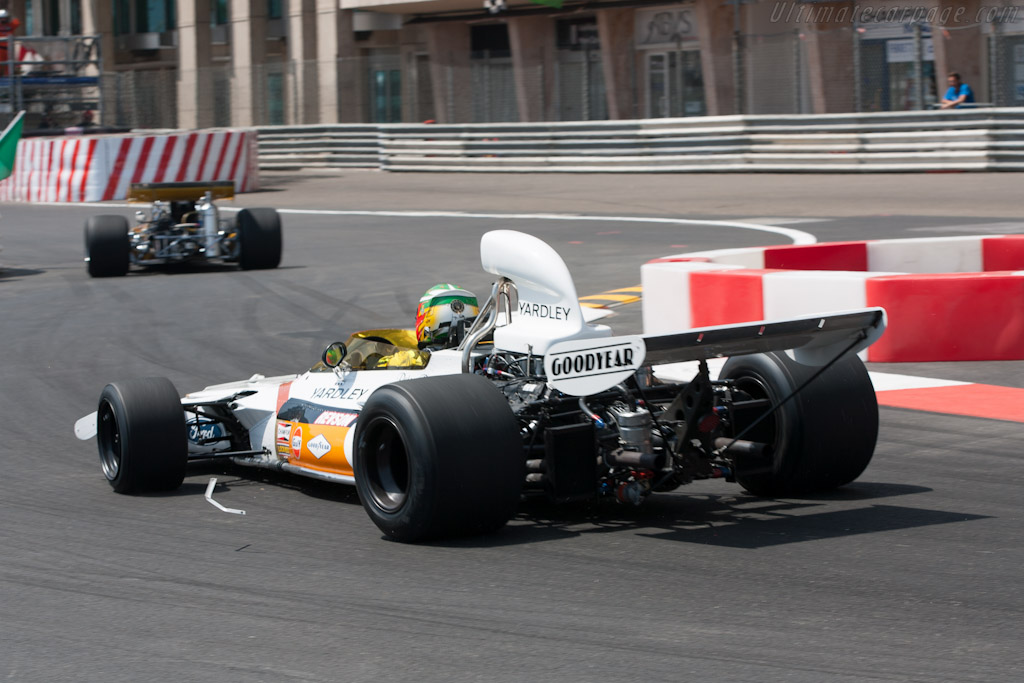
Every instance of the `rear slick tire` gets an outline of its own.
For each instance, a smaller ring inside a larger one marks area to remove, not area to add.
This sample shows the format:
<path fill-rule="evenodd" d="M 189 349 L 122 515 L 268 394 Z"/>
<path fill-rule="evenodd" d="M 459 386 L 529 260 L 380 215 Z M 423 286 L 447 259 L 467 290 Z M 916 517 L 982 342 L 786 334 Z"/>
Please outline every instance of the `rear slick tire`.
<path fill-rule="evenodd" d="M 277 268 L 280 262 L 282 251 L 282 233 L 280 217 L 277 211 L 271 208 L 255 208 L 251 209 L 242 209 L 237 215 L 237 231 L 239 243 L 239 265 L 244 270 Z"/>
<path fill-rule="evenodd" d="M 185 475 L 188 453 L 185 418 L 179 395 L 171 382 L 165 378 L 144 378 L 108 384 L 101 394 L 97 411 L 97 441 L 103 474 L 117 493 L 139 493 L 174 490 L 180 487 Z"/>
<path fill-rule="evenodd" d="M 356 422 L 354 471 L 359 497 L 369 517 L 388 538 L 403 542 L 415 542 L 491 533 L 502 527 L 516 512 L 525 476 L 525 463 L 519 426 L 504 396 L 485 378 L 468 374 L 415 379 L 387 385 L 373 392 Z"/>
<path fill-rule="evenodd" d="M 774 453 L 770 469 L 744 474 L 740 466 L 735 479 L 746 490 L 756 495 L 769 497 L 806 494 L 830 490 L 852 482 L 863 473 L 872 458 L 877 439 L 879 422 L 877 400 L 870 378 L 864 365 L 856 355 L 850 354 L 838 361 L 748 434 L 745 439 L 772 444 Z M 734 380 L 736 389 L 756 399 L 769 399 L 774 406 L 820 369 L 800 364 L 783 354 L 767 353 L 729 358 L 720 377 Z M 737 424 L 734 431 L 738 434 L 747 424 Z"/>

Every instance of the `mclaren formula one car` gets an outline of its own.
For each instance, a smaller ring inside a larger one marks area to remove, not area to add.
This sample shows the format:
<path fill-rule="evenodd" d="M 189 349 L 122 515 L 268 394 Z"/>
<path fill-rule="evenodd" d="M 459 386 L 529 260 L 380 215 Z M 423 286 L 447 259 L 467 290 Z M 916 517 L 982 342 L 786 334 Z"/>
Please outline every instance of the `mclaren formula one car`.
<path fill-rule="evenodd" d="M 502 230 L 485 233 L 481 245 L 483 268 L 497 278 L 476 316 L 458 321 L 443 348 L 421 348 L 409 330 L 368 330 L 331 344 L 308 373 L 215 385 L 181 397 L 168 379 L 152 378 L 108 384 L 101 393 L 97 411 L 78 420 L 74 429 L 81 440 L 96 438 L 103 474 L 117 493 L 172 490 L 181 485 L 189 461 L 216 458 L 355 486 L 368 516 L 390 538 L 408 542 L 497 531 L 514 515 L 522 496 L 536 493 L 559 503 L 606 497 L 631 505 L 699 479 L 722 478 L 763 496 L 791 495 L 836 488 L 857 479 L 872 458 L 878 428 L 877 402 L 868 374 L 856 353 L 882 335 L 886 314 L 880 308 L 796 319 L 710 327 L 657 336 L 612 336 L 608 326 L 585 321 L 568 268 L 552 247 L 524 233 Z M 662 382 L 651 369 L 684 361 L 695 367 L 690 382 Z M 707 359 L 729 356 L 717 378 L 710 377 Z"/>
<path fill-rule="evenodd" d="M 131 265 L 150 266 L 202 261 L 238 264 L 243 269 L 265 269 L 277 267 L 280 263 L 282 247 L 281 223 L 277 210 L 266 208 L 241 209 L 235 217 L 221 217 L 214 200 L 233 197 L 234 183 L 163 183 L 135 184 L 130 187 L 129 201 L 151 202 L 149 209 L 136 211 L 137 224 L 132 228 L 125 217 L 118 215 L 100 215 L 92 217 L 85 224 L 86 263 L 89 274 L 94 277 L 122 276 L 127 274 Z"/>

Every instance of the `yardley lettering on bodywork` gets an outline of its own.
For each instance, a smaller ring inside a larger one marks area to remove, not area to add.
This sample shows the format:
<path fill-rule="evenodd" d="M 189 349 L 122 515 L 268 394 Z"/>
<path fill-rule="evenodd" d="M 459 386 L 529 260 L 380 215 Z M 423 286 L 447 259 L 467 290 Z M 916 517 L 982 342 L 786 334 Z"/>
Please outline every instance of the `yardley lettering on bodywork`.
<path fill-rule="evenodd" d="M 551 367 L 553 377 L 558 377 L 570 374 L 578 374 L 594 372 L 613 371 L 620 368 L 633 366 L 633 348 L 627 347 L 597 349 L 568 354 L 563 358 L 554 358 Z"/>
<path fill-rule="evenodd" d="M 556 320 L 568 320 L 571 310 L 569 307 L 555 306 L 519 301 L 519 313 L 522 315 L 537 318 L 544 318 Z"/>

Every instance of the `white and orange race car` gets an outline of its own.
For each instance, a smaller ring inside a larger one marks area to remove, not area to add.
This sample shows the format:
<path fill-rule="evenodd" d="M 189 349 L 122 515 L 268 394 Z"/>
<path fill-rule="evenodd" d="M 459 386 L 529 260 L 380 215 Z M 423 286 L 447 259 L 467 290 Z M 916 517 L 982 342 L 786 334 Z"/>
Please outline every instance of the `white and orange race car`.
<path fill-rule="evenodd" d="M 878 429 L 877 402 L 868 374 L 856 353 L 882 335 L 885 311 L 870 309 L 789 320 L 710 327 L 657 336 L 612 336 L 609 327 L 586 320 L 567 266 L 551 247 L 530 235 L 501 229 L 483 235 L 481 263 L 497 279 L 478 315 L 461 323 L 445 348 L 419 348 L 411 330 L 369 330 L 328 345 L 320 362 L 306 373 L 216 385 L 181 397 L 168 379 L 150 378 L 106 385 L 96 411 L 75 423 L 78 438 L 97 439 L 102 471 L 117 493 L 176 489 L 183 482 L 188 461 L 215 458 L 356 486 L 366 513 L 385 534 L 402 542 L 493 532 L 511 519 L 523 494 L 538 493 L 560 502 L 605 496 L 631 505 L 699 479 L 723 478 L 761 495 L 797 494 L 839 487 L 858 478 L 872 457 Z M 696 365 L 691 381 L 660 381 L 653 369 L 682 361 Z M 718 379 L 711 379 L 706 360 L 729 355 Z"/>

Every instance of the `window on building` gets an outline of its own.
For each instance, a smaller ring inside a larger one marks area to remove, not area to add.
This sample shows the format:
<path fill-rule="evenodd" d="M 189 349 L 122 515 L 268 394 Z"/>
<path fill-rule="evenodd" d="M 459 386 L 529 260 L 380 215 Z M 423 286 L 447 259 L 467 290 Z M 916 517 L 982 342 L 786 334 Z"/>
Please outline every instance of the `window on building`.
<path fill-rule="evenodd" d="M 175 27 L 175 0 L 135 0 L 135 31 L 139 33 L 156 32 L 165 32 L 171 30 Z"/>
<path fill-rule="evenodd" d="M 227 24 L 229 20 L 228 0 L 215 0 L 211 7 L 211 24 L 216 26 Z"/>
<path fill-rule="evenodd" d="M 503 23 L 471 26 L 471 82 L 472 122 L 519 121 L 515 87 L 515 75 L 511 59 L 510 43 L 507 25 Z"/>
<path fill-rule="evenodd" d="M 212 0 L 210 12 L 211 34 L 211 42 L 218 44 L 223 44 L 228 42 L 229 17 L 229 9 L 228 0 Z"/>
<path fill-rule="evenodd" d="M 267 5 L 268 19 L 281 19 L 283 16 L 283 0 L 267 0 Z"/>
<path fill-rule="evenodd" d="M 126 35 L 134 33 L 162 33 L 171 31 L 176 28 L 176 5 L 175 0 L 114 0 L 113 7 L 114 31 L 115 35 Z M 80 0 L 72 3 L 72 32 L 77 34 L 81 32 Z M 79 29 L 74 29 L 76 3 L 79 7 L 78 18 Z M 61 0 L 49 0 L 58 4 Z"/>
<path fill-rule="evenodd" d="M 131 33 L 131 7 L 130 0 L 114 0 L 113 7 L 114 31 L 115 35 L 126 35 Z"/>
<path fill-rule="evenodd" d="M 471 51 L 474 57 L 490 56 L 495 57 L 510 56 L 510 42 L 506 23 L 499 24 L 471 25 Z"/>
<path fill-rule="evenodd" d="M 44 35 L 58 35 L 60 27 L 59 23 L 60 15 L 60 0 L 46 0 L 45 6 L 43 31 Z"/>

